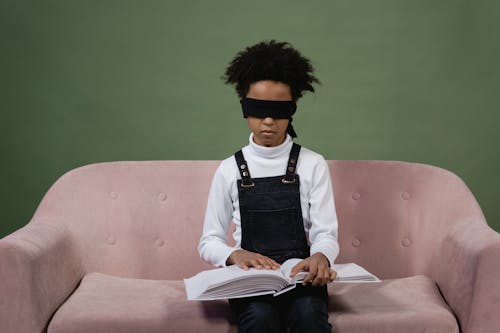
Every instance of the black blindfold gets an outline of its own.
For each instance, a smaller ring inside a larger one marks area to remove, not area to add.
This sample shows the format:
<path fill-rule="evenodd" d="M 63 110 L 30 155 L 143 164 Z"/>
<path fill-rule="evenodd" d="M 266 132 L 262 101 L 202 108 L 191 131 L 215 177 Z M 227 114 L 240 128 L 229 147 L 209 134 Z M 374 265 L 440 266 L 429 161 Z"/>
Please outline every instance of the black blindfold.
<path fill-rule="evenodd" d="M 242 111 L 245 118 L 249 116 L 260 118 L 266 118 L 268 117 L 276 119 L 290 119 L 296 110 L 296 103 L 293 101 L 280 101 L 264 100 L 249 98 L 244 98 L 240 100 L 242 107 Z"/>

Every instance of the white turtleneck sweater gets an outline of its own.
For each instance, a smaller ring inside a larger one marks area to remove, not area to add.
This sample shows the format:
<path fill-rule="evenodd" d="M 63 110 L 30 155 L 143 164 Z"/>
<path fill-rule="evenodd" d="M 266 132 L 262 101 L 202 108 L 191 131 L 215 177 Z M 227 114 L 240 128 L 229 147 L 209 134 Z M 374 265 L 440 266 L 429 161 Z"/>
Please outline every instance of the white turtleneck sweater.
<path fill-rule="evenodd" d="M 300 196 L 304 227 L 310 248 L 311 255 L 320 252 L 324 254 L 332 265 L 339 252 L 337 229 L 338 225 L 329 170 L 326 161 L 322 156 L 302 146 L 297 164 L 297 172 L 300 177 Z M 241 229 L 237 180 L 241 178 L 234 156 L 231 156 L 221 162 L 214 175 L 208 199 L 203 231 L 198 247 L 199 254 L 204 261 L 216 266 L 226 266 L 226 261 L 232 252 L 241 248 Z M 285 141 L 277 147 L 267 147 L 258 145 L 254 142 L 252 133 L 249 139 L 249 145 L 243 147 L 242 151 L 252 178 L 271 177 L 285 174 L 288 159 L 293 143 L 291 136 L 287 134 Z M 236 228 L 232 236 L 236 242 L 235 246 L 228 246 L 227 236 L 231 221 L 235 222 Z"/>

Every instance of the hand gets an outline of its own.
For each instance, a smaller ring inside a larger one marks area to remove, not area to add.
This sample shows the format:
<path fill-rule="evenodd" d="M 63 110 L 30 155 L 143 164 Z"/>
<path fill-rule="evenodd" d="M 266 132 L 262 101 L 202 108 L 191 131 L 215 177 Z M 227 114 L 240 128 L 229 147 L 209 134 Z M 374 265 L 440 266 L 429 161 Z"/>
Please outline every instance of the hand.
<path fill-rule="evenodd" d="M 294 277 L 297 273 L 304 270 L 309 272 L 303 282 L 303 286 L 312 281 L 312 286 L 323 286 L 332 281 L 336 278 L 336 272 L 329 267 L 329 263 L 327 258 L 323 254 L 318 252 L 307 258 L 303 260 L 293 267 L 291 273 L 290 277 Z"/>
<path fill-rule="evenodd" d="M 225 263 L 229 265 L 235 264 L 242 269 L 247 270 L 251 267 L 258 269 L 277 269 L 281 266 L 277 262 L 270 258 L 266 256 L 246 250 L 241 249 L 233 251 Z"/>

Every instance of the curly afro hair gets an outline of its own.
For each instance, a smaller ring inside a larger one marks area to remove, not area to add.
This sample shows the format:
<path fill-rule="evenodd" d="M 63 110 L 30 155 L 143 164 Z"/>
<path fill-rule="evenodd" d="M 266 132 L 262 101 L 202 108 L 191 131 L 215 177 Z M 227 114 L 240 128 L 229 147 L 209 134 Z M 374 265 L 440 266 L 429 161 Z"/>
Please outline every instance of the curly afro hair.
<path fill-rule="evenodd" d="M 287 42 L 278 42 L 274 40 L 260 42 L 241 51 L 237 54 L 227 67 L 225 73 L 222 78 L 226 84 L 235 85 L 236 91 L 240 98 L 246 97 L 251 83 L 263 80 L 270 80 L 282 82 L 290 86 L 293 101 L 297 101 L 302 96 L 304 91 L 315 91 L 312 83 L 322 84 L 313 74 L 314 69 L 309 60 L 303 56 Z"/>

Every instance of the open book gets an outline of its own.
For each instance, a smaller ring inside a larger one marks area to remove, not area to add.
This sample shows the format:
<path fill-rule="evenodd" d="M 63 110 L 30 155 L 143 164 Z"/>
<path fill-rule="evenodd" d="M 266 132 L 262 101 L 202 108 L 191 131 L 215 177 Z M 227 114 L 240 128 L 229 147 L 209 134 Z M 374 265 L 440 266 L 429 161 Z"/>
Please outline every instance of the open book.
<path fill-rule="evenodd" d="M 286 260 L 278 270 L 258 269 L 251 268 L 248 270 L 244 270 L 235 265 L 203 271 L 192 277 L 184 280 L 188 300 L 212 300 L 256 296 L 268 294 L 279 295 L 294 288 L 297 283 L 302 283 L 308 272 L 303 271 L 298 273 L 294 278 L 290 278 L 291 271 L 294 266 L 303 259 L 293 259 Z M 337 272 L 337 277 L 333 282 L 381 282 L 378 278 L 360 266 L 353 263 L 346 264 L 334 264 L 332 268 Z"/>

